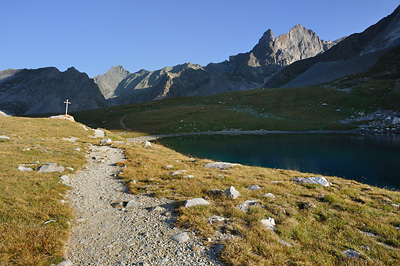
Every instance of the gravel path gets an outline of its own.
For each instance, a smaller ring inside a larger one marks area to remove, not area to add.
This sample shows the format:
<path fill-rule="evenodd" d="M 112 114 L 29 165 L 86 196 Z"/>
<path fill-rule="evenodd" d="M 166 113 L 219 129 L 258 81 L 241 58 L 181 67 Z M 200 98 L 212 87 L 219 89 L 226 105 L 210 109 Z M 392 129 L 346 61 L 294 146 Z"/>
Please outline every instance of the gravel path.
<path fill-rule="evenodd" d="M 223 265 L 213 259 L 215 255 L 202 245 L 201 241 L 196 238 L 193 233 L 188 232 L 190 239 L 185 242 L 178 242 L 172 239 L 173 236 L 184 231 L 173 226 L 175 218 L 172 212 L 173 202 L 166 199 L 159 199 L 142 195 L 133 195 L 129 193 L 123 181 L 117 178 L 116 174 L 122 169 L 114 164 L 124 159 L 124 155 L 121 150 L 104 146 L 90 146 L 89 161 L 85 169 L 70 177 L 73 189 L 68 196 L 76 216 L 76 220 L 73 226 L 69 244 L 68 257 L 74 265 Z M 124 202 L 122 206 L 111 206 L 120 202 Z M 156 210 L 152 209 L 159 206 Z"/>

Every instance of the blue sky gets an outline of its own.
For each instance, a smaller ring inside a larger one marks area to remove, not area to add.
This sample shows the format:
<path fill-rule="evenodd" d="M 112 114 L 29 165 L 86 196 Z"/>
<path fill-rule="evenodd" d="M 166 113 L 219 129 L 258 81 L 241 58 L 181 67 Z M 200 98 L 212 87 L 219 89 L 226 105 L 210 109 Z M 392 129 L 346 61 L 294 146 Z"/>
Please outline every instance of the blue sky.
<path fill-rule="evenodd" d="M 398 0 L 337 0 L 333 1 L 315 0 L 282 0 L 278 1 L 256 0 L 203 0 L 199 1 L 187 0 L 154 1 L 116 0 L 70 0 L 66 1 L 56 0 L 0 0 L 0 22 L 2 26 L 0 34 L 0 70 L 11 68 L 35 68 L 53 66 L 63 71 L 72 66 L 92 77 L 104 73 L 113 65 L 123 65 L 130 73 L 141 69 L 154 70 L 187 62 L 191 62 L 203 65 L 226 60 L 231 55 L 251 50 L 265 31 L 271 29 L 275 36 L 285 33 L 298 23 L 313 31 L 324 40 L 334 40 L 353 33 L 360 32 L 394 11 L 399 4 Z"/>

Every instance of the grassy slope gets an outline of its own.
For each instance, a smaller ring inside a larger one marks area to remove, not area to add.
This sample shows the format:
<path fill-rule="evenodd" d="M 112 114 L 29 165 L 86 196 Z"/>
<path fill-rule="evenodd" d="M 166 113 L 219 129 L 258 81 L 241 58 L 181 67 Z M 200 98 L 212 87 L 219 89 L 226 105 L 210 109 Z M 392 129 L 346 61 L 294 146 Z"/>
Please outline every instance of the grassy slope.
<path fill-rule="evenodd" d="M 358 116 L 359 112 L 371 113 L 377 110 L 393 109 L 396 111 L 400 109 L 400 92 L 396 89 L 396 81 L 392 79 L 371 80 L 360 85 L 353 85 L 351 92 L 330 88 L 326 86 L 297 88 L 254 90 L 220 94 L 208 96 L 175 98 L 156 101 L 126 106 L 121 106 L 75 113 L 75 118 L 81 122 L 103 127 L 111 130 L 124 131 L 120 124 L 121 118 L 125 116 L 123 120 L 126 126 L 133 131 L 145 134 L 171 133 L 231 129 L 253 130 L 257 129 L 276 130 L 309 130 L 332 129 L 350 129 L 354 126 L 339 123 L 340 120 L 353 116 Z M 335 82 L 335 87 L 344 87 L 343 83 Z"/>
<path fill-rule="evenodd" d="M 294 171 L 254 167 L 240 166 L 227 170 L 207 169 L 203 166 L 211 160 L 194 160 L 159 145 L 153 145 L 153 149 L 147 149 L 137 142 L 126 149 L 127 160 L 123 172 L 120 176 L 126 180 L 132 193 L 146 193 L 177 200 L 177 224 L 182 227 L 194 229 L 203 238 L 205 243 L 211 245 L 221 242 L 225 247 L 219 255 L 224 262 L 231 265 L 394 265 L 399 261 L 400 233 L 395 227 L 400 225 L 399 208 L 390 204 L 400 204 L 400 193 L 386 190 L 335 177 L 326 177 L 333 184 L 330 188 L 314 185 L 303 186 L 289 180 L 295 177 L 308 177 L 313 175 Z M 233 200 L 210 193 L 211 189 L 226 189 L 233 185 L 241 194 L 240 198 Z M 181 206 L 184 201 L 196 197 L 207 198 L 211 205 L 186 209 Z M 264 229 L 259 221 L 267 217 L 273 217 L 277 224 L 275 232 Z M 239 204 L 254 199 L 260 202 L 250 208 L 249 213 L 244 213 L 235 207 Z M 361 259 L 347 259 L 342 252 L 348 249 L 352 249 L 361 253 Z M 206 220 L 213 215 L 223 216 L 228 220 L 211 224 Z M 246 188 L 254 183 L 263 187 L 257 191 L 251 191 Z M 261 193 L 273 193 L 277 199 L 263 198 Z M 188 170 L 182 175 L 173 176 L 169 174 L 177 170 Z M 288 247 L 280 243 L 279 238 L 290 243 L 295 247 Z M 306 203 L 314 203 L 316 208 L 304 208 Z M 374 233 L 376 237 L 365 236 L 361 231 Z M 194 178 L 183 178 L 184 175 L 194 175 Z M 221 234 L 232 237 L 224 240 Z M 173 169 L 167 169 L 165 165 L 173 165 Z M 273 183 L 269 181 L 281 181 L 281 183 Z M 133 179 L 137 182 L 128 182 Z"/>
<path fill-rule="evenodd" d="M 71 217 L 70 208 L 65 204 L 59 203 L 68 188 L 59 182 L 60 173 L 50 173 L 24 172 L 17 170 L 18 164 L 32 164 L 31 167 L 37 167 L 34 162 L 53 162 L 63 166 L 79 169 L 86 160 L 83 152 L 73 151 L 74 148 L 79 147 L 83 150 L 83 141 L 91 141 L 88 137 L 90 131 L 86 131 L 77 123 L 55 119 L 41 119 L 6 117 L 0 117 L 0 135 L 7 135 L 11 140 L 0 141 L 0 226 L 0 265 L 47 265 L 62 261 L 64 244 L 68 236 L 69 226 L 68 222 Z M 81 138 L 75 143 L 61 140 L 72 136 Z M 66 170 L 61 174 L 71 174 L 71 170 Z M 56 221 L 44 224 L 51 219 Z"/>

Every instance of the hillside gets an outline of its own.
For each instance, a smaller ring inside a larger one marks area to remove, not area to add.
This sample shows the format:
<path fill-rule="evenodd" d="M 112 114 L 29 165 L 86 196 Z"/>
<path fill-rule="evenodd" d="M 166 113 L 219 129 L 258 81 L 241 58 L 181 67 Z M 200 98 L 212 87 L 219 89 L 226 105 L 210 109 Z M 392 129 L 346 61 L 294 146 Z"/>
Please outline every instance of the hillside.
<path fill-rule="evenodd" d="M 9 114 L 22 115 L 48 113 L 61 113 L 65 112 L 65 106 L 64 102 L 67 98 L 73 103 L 69 108 L 70 111 L 93 109 L 99 108 L 107 106 L 107 102 L 99 90 L 98 86 L 84 73 L 78 71 L 72 67 L 64 72 L 60 72 L 57 68 L 51 67 L 38 69 L 24 69 L 16 70 L 12 69 L 0 71 L 0 110 Z"/>

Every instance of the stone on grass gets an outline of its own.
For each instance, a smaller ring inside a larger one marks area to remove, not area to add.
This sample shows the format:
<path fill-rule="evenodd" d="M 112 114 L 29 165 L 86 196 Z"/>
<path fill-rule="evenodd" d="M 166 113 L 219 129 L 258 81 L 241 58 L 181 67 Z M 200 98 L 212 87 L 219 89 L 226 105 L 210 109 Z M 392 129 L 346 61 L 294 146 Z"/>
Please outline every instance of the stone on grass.
<path fill-rule="evenodd" d="M 19 165 L 18 170 L 24 172 L 32 172 L 33 170 L 33 169 L 26 167 L 22 165 Z"/>
<path fill-rule="evenodd" d="M 277 197 L 271 193 L 264 193 L 266 194 L 261 194 L 262 197 L 270 198 L 274 199 Z"/>
<path fill-rule="evenodd" d="M 187 208 L 200 205 L 210 205 L 210 203 L 204 199 L 202 198 L 196 198 L 188 200 L 187 200 L 184 205 L 185 208 Z"/>
<path fill-rule="evenodd" d="M 360 232 L 366 236 L 371 237 L 376 237 L 376 235 L 374 233 L 362 231 L 360 229 Z"/>
<path fill-rule="evenodd" d="M 215 222 L 221 222 L 225 220 L 225 218 L 220 216 L 214 215 L 213 216 L 207 219 L 211 225 L 212 224 Z"/>
<path fill-rule="evenodd" d="M 230 199 L 235 199 L 239 197 L 240 195 L 240 193 L 232 186 L 230 187 L 224 192 L 226 196 L 232 198 Z"/>
<path fill-rule="evenodd" d="M 63 175 L 59 177 L 61 181 L 65 184 L 68 184 L 70 182 L 69 177 L 68 175 Z"/>
<path fill-rule="evenodd" d="M 321 185 L 325 187 L 332 185 L 324 178 L 326 177 L 312 177 L 308 178 L 296 177 L 297 178 L 293 178 L 292 181 L 295 181 L 299 183 L 300 184 L 305 183 L 310 184 L 314 184 Z"/>
<path fill-rule="evenodd" d="M 355 251 L 351 249 L 349 249 L 343 252 L 343 253 L 346 257 L 351 258 L 358 258 L 360 257 L 360 253 Z"/>
<path fill-rule="evenodd" d="M 97 138 L 103 138 L 107 135 L 105 135 L 105 131 L 104 130 L 96 129 L 94 131 L 94 137 Z"/>
<path fill-rule="evenodd" d="M 268 217 L 265 219 L 261 220 L 261 222 L 266 229 L 270 230 L 275 231 L 275 220 L 273 218 L 269 217 Z"/>
<path fill-rule="evenodd" d="M 316 205 L 313 203 L 306 203 L 304 206 L 305 209 L 316 208 Z"/>
<path fill-rule="evenodd" d="M 183 243 L 189 240 L 189 235 L 185 232 L 177 234 L 173 236 L 172 235 L 172 239 L 180 243 Z"/>
<path fill-rule="evenodd" d="M 261 187 L 259 185 L 252 185 L 246 188 L 250 189 L 248 190 L 254 190 L 252 191 L 259 190 Z"/>
<path fill-rule="evenodd" d="M 245 202 L 237 206 L 237 208 L 241 210 L 242 211 L 247 213 L 249 210 L 249 206 L 256 204 L 259 201 L 257 200 L 246 200 Z"/>
<path fill-rule="evenodd" d="M 207 168 L 212 169 L 216 168 L 220 169 L 224 169 L 232 167 L 237 165 L 239 165 L 234 163 L 220 162 L 215 162 L 213 163 L 208 163 L 204 166 Z"/>
<path fill-rule="evenodd" d="M 66 167 L 67 170 L 74 171 L 74 168 L 70 167 Z"/>
<path fill-rule="evenodd" d="M 172 171 L 171 176 L 180 175 L 187 172 L 187 170 L 179 170 L 174 172 L 173 173 Z"/>
<path fill-rule="evenodd" d="M 62 166 L 58 166 L 53 163 L 48 163 L 50 164 L 43 165 L 34 169 L 36 170 L 40 173 L 58 172 L 60 172 L 60 173 L 64 171 L 64 167 Z"/>
<path fill-rule="evenodd" d="M 143 144 L 144 147 L 147 148 L 152 148 L 152 144 L 148 141 L 144 141 Z"/>
<path fill-rule="evenodd" d="M 194 175 L 184 175 L 186 176 L 182 176 L 185 178 L 194 178 Z"/>
<path fill-rule="evenodd" d="M 164 167 L 164 168 L 169 169 L 173 168 L 175 166 L 171 165 L 167 165 L 165 166 Z"/>
<path fill-rule="evenodd" d="M 10 140 L 10 138 L 9 137 L 4 135 L 0 135 L 0 140 Z"/>
<path fill-rule="evenodd" d="M 100 143 L 101 144 L 108 144 L 112 143 L 112 140 L 108 138 L 105 138 L 101 140 Z"/>

